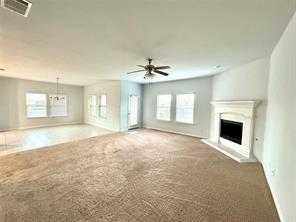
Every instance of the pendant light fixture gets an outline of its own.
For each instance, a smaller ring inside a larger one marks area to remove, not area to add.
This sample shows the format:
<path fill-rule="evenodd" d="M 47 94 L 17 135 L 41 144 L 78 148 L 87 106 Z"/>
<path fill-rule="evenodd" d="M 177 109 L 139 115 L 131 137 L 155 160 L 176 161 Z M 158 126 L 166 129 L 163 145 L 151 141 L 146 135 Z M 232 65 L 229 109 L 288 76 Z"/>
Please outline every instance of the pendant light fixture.
<path fill-rule="evenodd" d="M 59 100 L 63 100 L 64 98 L 64 96 L 59 95 L 59 79 L 57 76 L 56 81 L 56 95 L 52 96 L 50 96 L 50 99 L 54 99 L 58 101 Z"/>

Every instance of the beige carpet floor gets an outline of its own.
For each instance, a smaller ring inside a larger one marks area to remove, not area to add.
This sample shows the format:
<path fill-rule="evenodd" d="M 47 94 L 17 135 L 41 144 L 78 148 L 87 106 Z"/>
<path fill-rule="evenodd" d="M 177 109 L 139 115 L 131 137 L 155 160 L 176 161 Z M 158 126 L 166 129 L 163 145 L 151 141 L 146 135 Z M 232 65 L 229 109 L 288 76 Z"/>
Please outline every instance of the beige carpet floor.
<path fill-rule="evenodd" d="M 0 221 L 19 222 L 34 221 L 38 222 L 49 221 L 164 221 L 241 222 L 248 221 L 265 222 L 280 221 L 260 164 L 240 164 L 209 147 L 196 138 L 157 131 L 143 129 L 135 131 L 131 134 L 126 132 L 116 133 L 30 151 L 0 157 Z"/>

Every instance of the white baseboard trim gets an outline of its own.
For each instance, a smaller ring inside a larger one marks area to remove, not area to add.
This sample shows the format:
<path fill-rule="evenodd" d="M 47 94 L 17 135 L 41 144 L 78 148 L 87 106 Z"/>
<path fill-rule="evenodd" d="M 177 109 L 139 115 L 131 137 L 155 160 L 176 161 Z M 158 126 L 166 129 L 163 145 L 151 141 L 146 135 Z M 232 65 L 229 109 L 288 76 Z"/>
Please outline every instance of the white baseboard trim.
<path fill-rule="evenodd" d="M 129 129 L 121 129 L 120 132 L 125 132 L 129 131 Z"/>
<path fill-rule="evenodd" d="M 262 165 L 263 169 L 267 182 L 268 186 L 269 186 L 273 199 L 275 203 L 276 208 L 280 219 L 280 221 L 285 221 L 283 215 L 279 202 L 276 195 L 275 196 L 275 191 L 273 189 L 271 185 L 270 178 L 270 174 L 267 169 L 268 169 L 262 161 Z"/>
<path fill-rule="evenodd" d="M 119 131 L 123 132 L 126 132 L 127 131 L 139 129 L 144 128 L 142 126 L 137 126 L 139 127 L 130 128 L 122 129 Z"/>
<path fill-rule="evenodd" d="M 114 131 L 119 132 L 120 130 L 119 129 L 115 129 L 104 126 L 99 125 L 99 124 L 87 122 L 83 123 L 91 126 L 94 126 L 106 129 L 112 131 Z"/>
<path fill-rule="evenodd" d="M 202 139 L 205 139 L 205 137 L 198 135 L 194 134 L 184 133 L 182 132 L 169 130 L 160 128 L 151 127 L 147 126 L 143 126 L 142 128 L 150 129 L 155 130 L 166 132 L 178 134 L 188 136 L 194 137 Z"/>
<path fill-rule="evenodd" d="M 20 128 L 8 128 L 6 129 L 0 129 L 0 132 L 5 132 L 9 131 L 18 130 Z"/>
<path fill-rule="evenodd" d="M 82 122 L 74 122 L 70 123 L 65 123 L 49 124 L 28 126 L 24 127 L 12 128 L 4 129 L 0 129 L 0 132 L 4 132 L 16 130 L 17 130 L 34 129 L 46 127 L 65 126 L 63 125 L 74 125 L 85 124 Z"/>
<path fill-rule="evenodd" d="M 19 127 L 18 130 L 32 129 L 36 128 L 51 127 L 59 126 L 74 125 L 83 124 L 83 122 L 72 122 L 70 123 L 65 123 L 49 124 L 39 125 L 31 126 L 23 127 Z"/>

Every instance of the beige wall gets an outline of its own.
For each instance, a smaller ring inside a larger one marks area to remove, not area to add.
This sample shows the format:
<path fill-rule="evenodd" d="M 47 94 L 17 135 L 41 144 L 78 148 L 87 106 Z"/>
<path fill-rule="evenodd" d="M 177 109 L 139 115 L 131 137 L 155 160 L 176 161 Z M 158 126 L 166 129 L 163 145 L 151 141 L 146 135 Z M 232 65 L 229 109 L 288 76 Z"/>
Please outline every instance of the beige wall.
<path fill-rule="evenodd" d="M 0 131 L 10 130 L 13 129 L 17 129 L 18 127 L 18 108 L 17 83 L 16 79 L 7 78 L 3 77 L 0 77 Z"/>
<path fill-rule="evenodd" d="M 265 121 L 266 115 L 267 93 L 268 84 L 269 66 L 269 58 L 263 58 L 250 63 L 231 70 L 218 75 L 214 76 L 213 81 L 213 101 L 226 100 L 259 100 L 261 101 L 259 105 L 256 110 L 256 116 L 253 146 L 254 153 L 258 160 L 262 161 L 262 156 L 264 139 Z"/>
<path fill-rule="evenodd" d="M 56 93 L 56 84 L 34 81 L 16 79 L 6 78 L 2 77 L 4 78 L 0 78 L 0 115 L 1 113 L 0 122 L 0 129 L 5 130 L 23 128 L 27 128 L 58 125 L 66 124 L 83 123 L 83 87 L 66 85 L 60 85 L 60 94 L 67 94 L 68 108 L 68 115 L 65 117 L 57 117 L 35 118 L 27 118 L 26 115 L 25 94 L 28 92 L 45 93 Z"/>
<path fill-rule="evenodd" d="M 84 87 L 84 119 L 85 123 L 105 128 L 112 130 L 119 131 L 120 129 L 120 119 L 121 97 L 121 92 L 120 94 L 121 86 L 121 81 L 106 81 L 99 83 Z M 88 98 L 92 95 L 96 95 L 98 97 L 103 94 L 107 94 L 107 118 L 93 117 L 89 115 L 88 108 Z"/>

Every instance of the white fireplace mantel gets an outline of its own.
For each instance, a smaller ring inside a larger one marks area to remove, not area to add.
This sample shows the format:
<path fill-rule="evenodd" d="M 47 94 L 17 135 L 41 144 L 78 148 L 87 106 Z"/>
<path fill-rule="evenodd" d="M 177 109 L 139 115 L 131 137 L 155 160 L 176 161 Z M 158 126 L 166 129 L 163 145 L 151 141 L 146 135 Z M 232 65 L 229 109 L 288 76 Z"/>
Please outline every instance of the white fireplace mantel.
<path fill-rule="evenodd" d="M 258 101 L 212 101 L 211 103 L 214 109 L 214 122 L 212 127 L 211 134 L 210 138 L 202 141 L 204 142 L 232 158 L 240 162 L 252 162 L 256 161 L 253 155 L 253 148 L 252 150 L 253 142 L 253 136 L 255 117 L 255 110 L 257 106 L 260 102 Z M 235 143 L 224 138 L 220 137 L 220 127 L 221 119 L 233 121 L 243 123 L 242 144 Z"/>
<path fill-rule="evenodd" d="M 211 103 L 214 107 L 214 109 L 215 113 L 219 113 L 232 112 L 237 113 L 241 115 L 243 115 L 247 117 L 251 117 L 254 116 L 255 112 L 254 114 L 255 109 L 260 102 L 258 101 L 212 101 Z"/>

